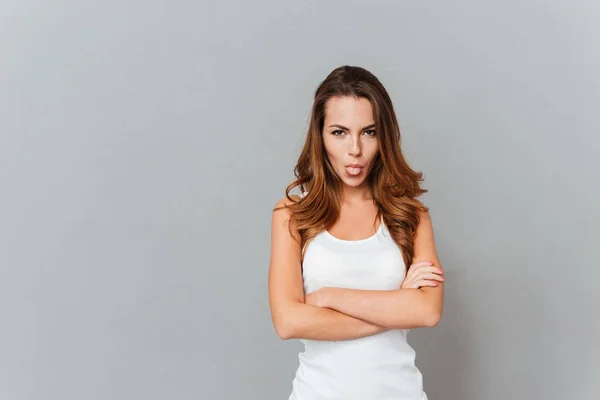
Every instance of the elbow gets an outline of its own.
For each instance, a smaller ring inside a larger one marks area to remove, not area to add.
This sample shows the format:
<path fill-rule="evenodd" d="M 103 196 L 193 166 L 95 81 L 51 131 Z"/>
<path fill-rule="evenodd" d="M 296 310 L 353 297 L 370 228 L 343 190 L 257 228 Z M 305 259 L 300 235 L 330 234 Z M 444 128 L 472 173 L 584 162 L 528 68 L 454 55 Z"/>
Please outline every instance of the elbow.
<path fill-rule="evenodd" d="M 273 315 L 273 322 L 275 330 L 278 336 L 283 340 L 295 339 L 300 338 L 299 328 L 303 325 L 299 322 L 298 305 L 303 303 L 290 303 L 278 309 Z"/>
<path fill-rule="evenodd" d="M 294 330 L 291 322 L 289 318 L 279 318 L 274 321 L 274 327 L 276 332 L 280 339 L 287 340 L 295 338 L 294 334 Z"/>
<path fill-rule="evenodd" d="M 432 327 L 437 327 L 439 323 L 441 320 L 442 315 L 441 311 L 437 311 L 429 312 L 428 314 L 424 321 L 424 326 L 427 327 L 434 328 Z"/>
<path fill-rule="evenodd" d="M 424 326 L 432 328 L 437 327 L 441 320 L 443 311 L 443 301 L 439 298 L 431 298 L 431 294 L 427 301 L 423 303 L 423 311 L 422 315 L 424 316 Z"/>
<path fill-rule="evenodd" d="M 276 326 L 275 328 L 276 332 L 280 339 L 284 340 L 288 340 L 293 338 L 292 332 L 290 328 L 286 326 Z"/>

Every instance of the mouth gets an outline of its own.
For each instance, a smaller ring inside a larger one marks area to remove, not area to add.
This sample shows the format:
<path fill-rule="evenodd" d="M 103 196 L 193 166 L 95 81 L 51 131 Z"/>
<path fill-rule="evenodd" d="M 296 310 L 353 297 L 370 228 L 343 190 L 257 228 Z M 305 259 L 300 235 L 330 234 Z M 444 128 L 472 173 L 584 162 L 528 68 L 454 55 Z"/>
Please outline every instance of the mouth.
<path fill-rule="evenodd" d="M 345 166 L 345 169 L 348 175 L 354 176 L 358 176 L 362 171 L 364 168 L 365 167 L 359 164 L 349 164 Z"/>

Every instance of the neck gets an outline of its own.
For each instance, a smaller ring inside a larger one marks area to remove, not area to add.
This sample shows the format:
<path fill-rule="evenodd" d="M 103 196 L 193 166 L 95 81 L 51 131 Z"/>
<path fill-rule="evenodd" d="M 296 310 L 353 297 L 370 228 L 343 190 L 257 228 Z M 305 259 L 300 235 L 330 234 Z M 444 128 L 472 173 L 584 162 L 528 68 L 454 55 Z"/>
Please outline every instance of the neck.
<path fill-rule="evenodd" d="M 366 185 L 362 185 L 359 187 L 353 187 L 345 186 L 344 191 L 342 195 L 343 203 L 351 204 L 355 204 L 367 201 L 373 200 L 373 196 L 371 191 Z"/>

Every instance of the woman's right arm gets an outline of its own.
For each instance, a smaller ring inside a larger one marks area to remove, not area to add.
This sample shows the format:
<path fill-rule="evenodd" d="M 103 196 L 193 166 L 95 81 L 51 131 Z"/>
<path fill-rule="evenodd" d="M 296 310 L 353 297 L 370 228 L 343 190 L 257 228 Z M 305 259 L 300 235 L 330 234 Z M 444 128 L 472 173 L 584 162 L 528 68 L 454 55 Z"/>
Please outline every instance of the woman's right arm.
<path fill-rule="evenodd" d="M 344 340 L 360 338 L 388 330 L 389 329 L 348 315 L 332 309 L 305 304 L 303 284 L 301 269 L 301 253 L 298 231 L 293 227 L 291 235 L 288 227 L 290 212 L 286 207 L 272 211 L 271 238 L 271 249 L 268 281 L 269 299 L 272 318 L 275 330 L 281 339 Z M 285 197 L 277 203 L 276 208 L 289 204 L 289 200 Z"/>

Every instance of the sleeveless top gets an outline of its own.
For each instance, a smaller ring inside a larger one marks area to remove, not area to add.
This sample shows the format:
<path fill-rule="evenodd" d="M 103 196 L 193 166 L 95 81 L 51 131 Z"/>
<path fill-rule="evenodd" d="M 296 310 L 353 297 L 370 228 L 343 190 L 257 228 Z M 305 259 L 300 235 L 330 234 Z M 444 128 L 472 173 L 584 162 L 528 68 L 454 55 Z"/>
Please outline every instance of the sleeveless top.
<path fill-rule="evenodd" d="M 407 342 L 408 329 L 391 329 L 384 332 L 362 338 L 338 341 L 301 339 L 305 351 L 298 354 L 299 363 L 292 385 L 292 392 L 288 400 L 428 400 L 423 388 L 422 375 L 415 364 L 415 351 Z M 366 239 L 358 240 L 345 240 L 334 237 L 326 230 L 314 237 L 305 248 L 302 273 L 305 295 L 324 287 L 339 287 L 366 290 L 391 290 L 400 288 L 405 276 L 405 263 L 400 249 L 393 240 L 382 218 L 376 234 Z"/>

